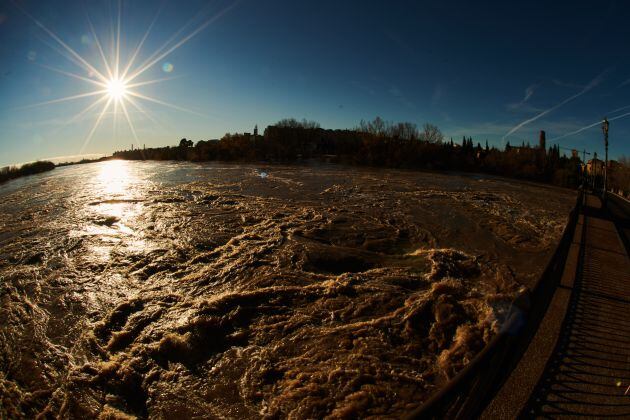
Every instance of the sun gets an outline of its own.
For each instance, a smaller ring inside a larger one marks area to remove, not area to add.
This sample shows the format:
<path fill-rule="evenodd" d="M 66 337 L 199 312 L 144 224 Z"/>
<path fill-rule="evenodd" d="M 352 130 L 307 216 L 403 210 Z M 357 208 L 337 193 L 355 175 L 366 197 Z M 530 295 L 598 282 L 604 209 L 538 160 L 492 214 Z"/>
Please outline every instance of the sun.
<path fill-rule="evenodd" d="M 128 89 L 127 84 L 124 80 L 114 78 L 108 80 L 107 85 L 107 93 L 109 97 L 113 100 L 118 101 L 124 99 Z"/>
<path fill-rule="evenodd" d="M 102 65 L 90 62 L 67 44 L 55 33 L 17 4 L 15 5 L 42 30 L 50 36 L 61 49 L 54 47 L 61 55 L 81 68 L 88 75 L 78 74 L 43 64 L 39 66 L 92 85 L 93 89 L 82 93 L 25 106 L 27 108 L 42 106 L 96 96 L 96 99 L 63 125 L 68 125 L 79 120 L 95 109 L 100 108 L 95 121 L 85 139 L 79 153 L 83 153 L 106 114 L 112 115 L 115 136 L 119 113 L 126 120 L 136 145 L 139 147 L 140 142 L 128 108 L 132 108 L 155 124 L 161 124 L 143 108 L 140 102 L 146 101 L 203 117 L 205 115 L 138 92 L 138 87 L 158 83 L 177 78 L 171 77 L 140 81 L 137 79 L 239 3 L 233 2 L 206 19 L 195 29 L 182 38 L 178 39 L 180 35 L 192 20 L 178 31 L 160 47 L 142 62 L 137 64 L 143 46 L 159 16 L 161 7 L 157 12 L 148 28 L 132 53 L 127 63 L 121 63 L 121 20 L 122 0 L 118 0 L 117 25 L 112 24 L 110 50 L 108 55 L 104 50 L 88 13 L 87 18 L 91 34 L 87 36 L 93 41 L 93 48 L 102 60 Z M 162 69 L 165 73 L 173 72 L 173 66 L 167 62 Z M 113 112 L 107 112 L 113 108 Z"/>

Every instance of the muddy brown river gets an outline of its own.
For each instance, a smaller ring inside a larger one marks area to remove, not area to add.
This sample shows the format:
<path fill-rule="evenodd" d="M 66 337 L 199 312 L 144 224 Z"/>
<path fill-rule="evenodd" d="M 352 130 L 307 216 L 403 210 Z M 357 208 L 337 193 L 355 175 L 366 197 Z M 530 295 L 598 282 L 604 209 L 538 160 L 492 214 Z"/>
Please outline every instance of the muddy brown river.
<path fill-rule="evenodd" d="M 269 166 L 112 161 L 63 168 L 0 185 L 0 417 L 123 418 L 313 418 L 398 417 L 418 406 L 469 362 L 500 328 L 513 298 L 535 282 L 559 239 L 575 197 L 572 191 L 491 177 L 322 166 Z"/>

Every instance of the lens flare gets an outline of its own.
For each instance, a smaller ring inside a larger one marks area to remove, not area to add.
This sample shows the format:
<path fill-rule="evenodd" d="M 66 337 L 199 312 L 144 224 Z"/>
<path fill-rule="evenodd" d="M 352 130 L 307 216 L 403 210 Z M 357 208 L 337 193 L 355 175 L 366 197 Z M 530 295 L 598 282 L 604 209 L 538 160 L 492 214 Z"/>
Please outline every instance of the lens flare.
<path fill-rule="evenodd" d="M 151 120 L 155 121 L 132 97 L 200 116 L 204 115 L 137 92 L 138 87 L 173 79 L 175 77 L 132 82 L 184 44 L 238 4 L 237 0 L 207 19 L 185 36 L 178 40 L 179 35 L 188 27 L 192 20 L 173 35 L 169 40 L 146 59 L 142 64 L 133 66 L 160 13 L 160 8 L 126 64 L 120 62 L 121 50 L 121 22 L 122 0 L 118 0 L 118 6 L 116 27 L 112 29 L 111 51 L 108 59 L 90 18 L 86 15 L 91 35 L 82 35 L 81 40 L 82 44 L 95 45 L 102 60 L 102 69 L 97 69 L 98 64 L 89 62 L 65 42 L 55 33 L 17 4 L 15 5 L 57 44 L 49 46 L 70 61 L 80 67 L 87 73 L 88 77 L 41 64 L 40 66 L 56 72 L 97 86 L 96 90 L 26 106 L 22 108 L 46 105 L 95 96 L 99 97 L 71 119 L 64 126 L 76 121 L 88 112 L 104 102 L 105 104 L 98 113 L 96 120 L 83 144 L 80 153 L 84 151 L 107 112 L 113 107 L 114 132 L 116 128 L 118 114 L 122 112 L 137 145 L 139 146 L 139 139 L 126 105 L 129 104 Z M 173 65 L 168 62 L 164 62 L 161 69 L 166 73 L 172 73 Z M 30 50 L 26 57 L 31 61 L 35 62 L 38 53 Z"/>

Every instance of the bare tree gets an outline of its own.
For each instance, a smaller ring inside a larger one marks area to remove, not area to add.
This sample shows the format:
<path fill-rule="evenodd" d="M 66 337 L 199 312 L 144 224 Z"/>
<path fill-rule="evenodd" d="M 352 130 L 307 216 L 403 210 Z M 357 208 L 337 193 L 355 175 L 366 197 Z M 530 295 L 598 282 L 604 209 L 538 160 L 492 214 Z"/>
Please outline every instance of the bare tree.
<path fill-rule="evenodd" d="M 388 127 L 388 123 L 381 118 L 381 117 L 377 116 L 373 121 L 372 123 L 373 127 L 373 132 L 378 135 L 385 135 L 387 132 Z"/>
<path fill-rule="evenodd" d="M 432 143 L 443 143 L 443 135 L 440 130 L 437 126 L 429 123 L 424 123 L 423 128 L 421 136 L 421 140 L 426 141 Z"/>
<path fill-rule="evenodd" d="M 302 121 L 299 121 L 294 118 L 287 118 L 283 119 L 276 123 L 276 126 L 280 127 L 289 128 L 294 128 L 315 129 L 320 128 L 320 124 L 318 122 L 310 120 L 302 119 Z"/>

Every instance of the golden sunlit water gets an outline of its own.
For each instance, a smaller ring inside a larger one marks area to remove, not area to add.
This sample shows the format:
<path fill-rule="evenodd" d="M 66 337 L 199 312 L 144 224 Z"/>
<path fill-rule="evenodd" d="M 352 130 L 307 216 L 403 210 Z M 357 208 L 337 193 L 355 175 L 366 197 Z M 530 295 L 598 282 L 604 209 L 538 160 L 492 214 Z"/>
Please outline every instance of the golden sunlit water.
<path fill-rule="evenodd" d="M 628 133 L 628 3 L 614 0 L 584 4 L 489 2 L 330 2 L 211 0 L 13 0 L 0 4 L 0 151 L 0 219 L 0 419 L 267 419 L 321 419 L 629 417 L 630 303 L 630 167 Z"/>
<path fill-rule="evenodd" d="M 139 182 L 137 174 L 131 171 L 130 167 L 133 163 L 121 160 L 111 160 L 102 163 L 95 184 L 90 184 L 90 188 L 94 188 L 102 192 L 109 200 L 118 199 L 130 199 L 132 195 L 131 186 Z"/>
<path fill-rule="evenodd" d="M 487 178 L 322 166 L 296 167 L 112 161 L 63 168 L 0 186 L 0 283 L 2 299 L 0 337 L 7 377 L 0 377 L 2 395 L 13 395 L 6 407 L 33 417 L 39 413 L 80 418 L 111 415 L 249 418 L 264 416 L 315 418 L 326 416 L 402 416 L 461 369 L 500 328 L 504 315 L 522 285 L 532 285 L 559 236 L 574 199 L 570 191 Z"/>

